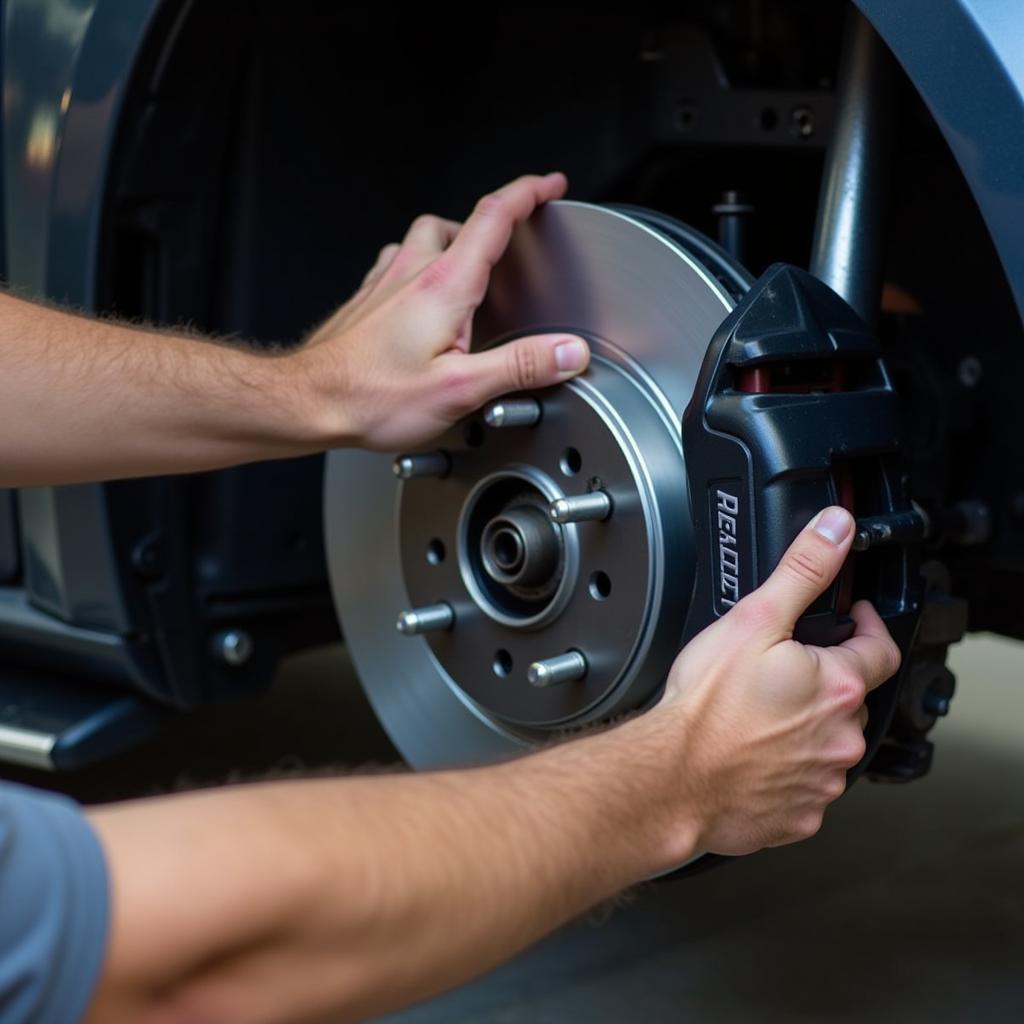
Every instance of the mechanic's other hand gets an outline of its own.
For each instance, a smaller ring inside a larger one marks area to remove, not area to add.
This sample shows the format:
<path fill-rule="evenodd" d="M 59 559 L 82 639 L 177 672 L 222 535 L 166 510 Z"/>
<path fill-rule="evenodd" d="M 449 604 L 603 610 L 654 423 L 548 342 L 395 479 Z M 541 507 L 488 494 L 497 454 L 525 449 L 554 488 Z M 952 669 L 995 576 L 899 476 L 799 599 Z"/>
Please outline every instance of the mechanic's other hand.
<path fill-rule="evenodd" d="M 401 244 L 385 246 L 356 295 L 319 328 L 301 350 L 331 445 L 348 444 L 389 452 L 427 442 L 486 401 L 501 394 L 553 385 L 579 374 L 589 363 L 589 348 L 582 339 L 565 333 L 524 337 L 484 352 L 469 354 L 472 319 L 487 290 L 492 269 L 506 249 L 515 225 L 527 219 L 539 205 L 564 195 L 567 185 L 564 175 L 556 174 L 522 177 L 481 199 L 464 225 L 425 215 L 414 221 Z"/>
<path fill-rule="evenodd" d="M 851 611 L 856 633 L 842 645 L 826 648 L 806 646 L 791 638 L 796 621 L 837 576 L 852 543 L 854 520 L 843 508 L 828 508 L 818 515 L 795 540 L 770 578 L 684 648 L 671 670 L 665 696 L 656 710 L 682 717 L 684 742 L 678 784 L 697 810 L 700 849 L 734 855 L 807 838 L 819 830 L 826 806 L 844 792 L 847 772 L 865 752 L 866 694 L 896 673 L 901 653 L 870 603 L 858 602 Z"/>

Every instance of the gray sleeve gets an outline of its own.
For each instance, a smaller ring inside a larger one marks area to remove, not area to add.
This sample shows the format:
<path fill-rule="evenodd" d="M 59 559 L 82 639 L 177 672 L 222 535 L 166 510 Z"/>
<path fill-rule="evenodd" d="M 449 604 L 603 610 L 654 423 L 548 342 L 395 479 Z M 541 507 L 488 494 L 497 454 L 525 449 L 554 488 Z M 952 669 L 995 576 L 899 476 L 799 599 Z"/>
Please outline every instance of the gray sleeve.
<path fill-rule="evenodd" d="M 85 1014 L 103 963 L 108 927 L 108 886 L 106 865 L 99 841 L 76 803 L 64 797 L 8 783 L 0 783 L 0 1024 L 72 1024 Z"/>

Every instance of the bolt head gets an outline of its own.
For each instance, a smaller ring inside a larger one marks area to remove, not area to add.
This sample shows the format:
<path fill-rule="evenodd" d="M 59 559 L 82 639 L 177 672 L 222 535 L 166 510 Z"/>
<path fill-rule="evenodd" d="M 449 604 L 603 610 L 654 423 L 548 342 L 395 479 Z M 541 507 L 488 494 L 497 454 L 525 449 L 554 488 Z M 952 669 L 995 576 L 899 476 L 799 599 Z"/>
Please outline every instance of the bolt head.
<path fill-rule="evenodd" d="M 957 373 L 960 383 L 967 388 L 973 388 L 979 383 L 982 375 L 982 365 L 980 360 L 974 356 L 965 356 L 958 365 Z"/>
<path fill-rule="evenodd" d="M 485 422 L 488 426 L 495 427 L 499 427 L 504 424 L 506 413 L 504 404 L 496 402 L 486 408 L 484 415 Z"/>
<path fill-rule="evenodd" d="M 940 717 L 948 716 L 951 706 L 951 698 L 948 696 L 933 689 L 926 692 L 924 699 L 924 708 L 927 713 Z"/>
<path fill-rule="evenodd" d="M 219 660 L 232 667 L 239 667 L 249 661 L 254 651 L 254 643 L 250 634 L 242 629 L 229 629 L 217 634 L 214 640 L 214 650 Z"/>

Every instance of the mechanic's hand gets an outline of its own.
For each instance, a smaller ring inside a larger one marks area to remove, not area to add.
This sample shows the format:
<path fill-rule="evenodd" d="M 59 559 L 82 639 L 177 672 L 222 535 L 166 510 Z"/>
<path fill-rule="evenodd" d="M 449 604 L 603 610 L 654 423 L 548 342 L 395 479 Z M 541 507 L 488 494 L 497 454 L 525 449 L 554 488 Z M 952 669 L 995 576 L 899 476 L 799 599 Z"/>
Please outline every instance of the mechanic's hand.
<path fill-rule="evenodd" d="M 564 195 L 567 185 L 564 175 L 557 173 L 541 177 L 525 176 L 482 198 L 464 225 L 425 215 L 414 221 L 402 243 L 385 246 L 357 294 L 318 329 L 300 352 L 326 411 L 331 442 L 391 451 L 424 443 L 491 398 L 513 391 L 545 387 L 567 380 L 587 368 L 590 350 L 582 338 L 561 334 L 524 337 L 485 352 L 469 354 L 472 318 L 485 295 L 493 267 L 506 249 L 514 226 L 528 218 L 539 205 Z"/>
<path fill-rule="evenodd" d="M 844 792 L 847 770 L 859 761 L 865 752 L 866 693 L 897 673 L 901 653 L 870 603 L 861 601 L 852 608 L 856 634 L 839 646 L 824 648 L 803 645 L 791 638 L 797 619 L 833 581 L 847 556 L 853 537 L 853 518 L 840 507 L 822 511 L 798 536 L 771 577 L 685 647 L 674 664 L 660 709 L 682 716 L 685 747 L 679 783 L 698 810 L 701 849 L 726 854 L 740 854 L 809 837 L 819 830 L 826 806 Z"/>

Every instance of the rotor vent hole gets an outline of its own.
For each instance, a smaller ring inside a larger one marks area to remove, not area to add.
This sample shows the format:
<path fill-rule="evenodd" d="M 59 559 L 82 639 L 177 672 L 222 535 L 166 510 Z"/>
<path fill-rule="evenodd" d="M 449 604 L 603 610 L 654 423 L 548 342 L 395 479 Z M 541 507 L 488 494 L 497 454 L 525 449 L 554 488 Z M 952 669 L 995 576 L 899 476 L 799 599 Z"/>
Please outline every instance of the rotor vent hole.
<path fill-rule="evenodd" d="M 505 649 L 499 649 L 495 655 L 493 663 L 493 670 L 496 675 L 503 678 L 508 676 L 511 672 L 513 668 L 513 659 L 511 654 Z"/>
<path fill-rule="evenodd" d="M 607 573 L 601 571 L 597 571 L 591 574 L 589 581 L 589 590 L 591 595 L 594 600 L 602 601 L 606 599 L 610 596 L 612 587 L 611 580 Z"/>
<path fill-rule="evenodd" d="M 578 474 L 582 467 L 582 456 L 578 449 L 573 447 L 569 447 L 564 450 L 560 460 L 560 467 L 564 475 L 569 476 L 574 476 Z"/>
<path fill-rule="evenodd" d="M 446 548 L 443 542 L 440 538 L 433 538 L 427 546 L 426 555 L 427 562 L 431 565 L 435 566 L 439 565 L 445 560 L 446 554 Z"/>

